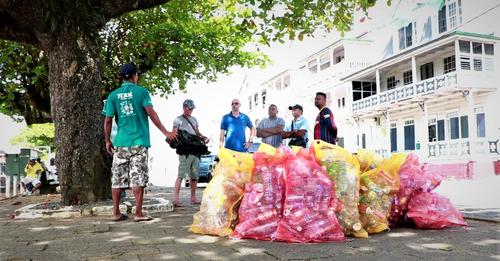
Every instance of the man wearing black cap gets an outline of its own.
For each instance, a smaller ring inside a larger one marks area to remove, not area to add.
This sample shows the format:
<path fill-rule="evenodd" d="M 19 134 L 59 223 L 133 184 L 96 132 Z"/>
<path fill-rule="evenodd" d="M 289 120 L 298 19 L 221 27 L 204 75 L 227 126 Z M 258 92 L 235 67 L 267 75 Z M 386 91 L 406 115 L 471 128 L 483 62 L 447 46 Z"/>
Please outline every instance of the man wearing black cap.
<path fill-rule="evenodd" d="M 112 187 L 113 211 L 114 221 L 124 220 L 128 217 L 120 213 L 119 204 L 121 191 L 124 188 L 132 187 L 136 203 L 136 211 L 134 221 L 145 221 L 150 220 L 153 218 L 143 215 L 142 208 L 144 189 L 149 181 L 148 170 L 148 155 L 147 151 L 150 146 L 150 138 L 148 116 L 160 131 L 164 134 L 167 139 L 176 139 L 176 134 L 165 129 L 152 105 L 150 94 L 145 88 L 137 85 L 138 77 L 137 69 L 131 64 L 126 64 L 121 66 L 119 74 L 123 83 L 119 88 L 110 93 L 106 102 L 104 127 L 105 135 L 106 150 L 113 155 L 112 175 L 111 179 Z M 117 121 L 118 131 L 112 144 L 110 138 L 113 116 Z"/>
<path fill-rule="evenodd" d="M 282 132 L 282 138 L 290 138 L 289 145 L 292 146 L 296 146 L 307 147 L 308 137 L 308 133 L 309 125 L 307 120 L 302 116 L 303 112 L 303 107 L 297 104 L 293 106 L 289 106 L 289 110 L 291 110 L 294 118 L 285 128 L 284 132 Z"/>

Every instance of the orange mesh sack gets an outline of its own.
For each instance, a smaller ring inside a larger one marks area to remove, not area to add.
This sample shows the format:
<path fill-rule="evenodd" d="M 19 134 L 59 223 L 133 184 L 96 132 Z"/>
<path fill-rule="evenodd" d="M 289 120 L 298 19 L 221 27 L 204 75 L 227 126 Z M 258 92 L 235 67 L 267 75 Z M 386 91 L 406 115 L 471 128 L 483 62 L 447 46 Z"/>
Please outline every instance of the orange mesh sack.
<path fill-rule="evenodd" d="M 337 215 L 338 220 L 345 235 L 352 235 L 363 238 L 367 238 L 368 234 L 363 228 L 359 216 L 358 208 L 359 202 L 359 189 L 360 185 L 359 174 L 359 164 L 356 158 L 346 150 L 341 147 L 324 142 L 320 140 L 314 140 L 313 145 L 316 159 L 326 171 L 330 177 L 334 180 L 334 187 L 337 198 L 343 203 L 344 207 Z"/>
<path fill-rule="evenodd" d="M 252 154 L 236 152 L 224 148 L 220 150 L 219 157 L 220 161 L 215 168 L 213 177 L 203 193 L 202 202 L 199 211 L 193 217 L 193 223 L 191 226 L 191 231 L 200 234 L 206 234 L 222 236 L 226 236 L 231 234 L 237 222 L 238 218 L 237 214 L 240 201 L 243 195 L 246 184 L 250 181 L 253 164 Z"/>

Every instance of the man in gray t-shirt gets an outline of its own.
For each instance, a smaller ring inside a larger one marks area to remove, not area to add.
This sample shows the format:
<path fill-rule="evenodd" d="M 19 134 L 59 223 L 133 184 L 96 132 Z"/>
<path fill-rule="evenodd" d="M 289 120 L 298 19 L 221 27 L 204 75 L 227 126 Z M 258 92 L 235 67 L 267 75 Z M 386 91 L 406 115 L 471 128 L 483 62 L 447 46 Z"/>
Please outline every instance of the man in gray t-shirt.
<path fill-rule="evenodd" d="M 268 113 L 269 117 L 264 119 L 259 122 L 257 129 L 257 137 L 262 138 L 262 142 L 271 145 L 276 148 L 282 145 L 282 140 L 281 133 L 285 125 L 284 119 L 277 117 L 278 110 L 276 105 L 272 104 L 269 106 Z"/>
<path fill-rule="evenodd" d="M 179 155 L 179 159 L 178 176 L 176 180 L 174 194 L 174 207 L 182 207 L 179 198 L 179 193 L 183 178 L 189 178 L 190 182 L 191 196 L 191 204 L 201 204 L 196 198 L 196 191 L 199 174 L 199 168 L 200 160 L 198 155 Z M 193 135 L 196 135 L 204 139 L 205 143 L 208 143 L 208 138 L 202 135 L 199 131 L 197 119 L 190 115 L 195 108 L 194 101 L 188 99 L 183 102 L 183 114 L 175 119 L 173 125 L 173 132 L 177 132 L 179 130 L 183 130 Z"/>

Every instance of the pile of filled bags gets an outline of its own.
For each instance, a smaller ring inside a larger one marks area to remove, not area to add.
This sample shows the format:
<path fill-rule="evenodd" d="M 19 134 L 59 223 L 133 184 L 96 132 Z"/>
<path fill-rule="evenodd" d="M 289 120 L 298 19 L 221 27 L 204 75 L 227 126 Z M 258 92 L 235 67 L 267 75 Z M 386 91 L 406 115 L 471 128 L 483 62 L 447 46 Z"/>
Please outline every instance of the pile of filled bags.
<path fill-rule="evenodd" d="M 236 152 L 226 149 L 221 149 L 219 156 L 220 161 L 216 166 L 211 180 L 204 192 L 200 209 L 193 217 L 192 232 L 202 234 L 290 242 L 321 242 L 342 241 L 349 235 L 361 238 L 367 238 L 369 234 L 379 233 L 393 227 L 412 224 L 424 229 L 439 229 L 451 226 L 467 226 L 461 214 L 448 199 L 432 192 L 444 178 L 437 173 L 429 173 L 414 154 L 397 153 L 385 159 L 373 152 L 361 149 L 354 155 L 341 147 L 317 140 L 308 149 L 283 147 L 276 149 L 263 143 L 254 154 Z"/>

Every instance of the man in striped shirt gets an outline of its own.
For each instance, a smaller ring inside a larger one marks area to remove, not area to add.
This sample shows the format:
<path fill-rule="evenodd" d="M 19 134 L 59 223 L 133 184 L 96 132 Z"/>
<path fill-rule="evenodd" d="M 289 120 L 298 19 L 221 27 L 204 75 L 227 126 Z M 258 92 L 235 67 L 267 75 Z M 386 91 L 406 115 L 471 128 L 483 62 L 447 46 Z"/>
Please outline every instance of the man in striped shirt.
<path fill-rule="evenodd" d="M 316 118 L 314 130 L 314 139 L 319 139 L 332 144 L 336 144 L 337 140 L 337 127 L 334 121 L 334 117 L 332 112 L 326 105 L 326 94 L 322 92 L 317 92 L 315 99 L 315 105 L 320 111 Z"/>
<path fill-rule="evenodd" d="M 268 112 L 269 118 L 266 118 L 260 121 L 257 128 L 257 137 L 262 138 L 262 142 L 270 145 L 277 148 L 282 144 L 282 140 L 281 133 L 284 127 L 285 123 L 284 119 L 277 117 L 278 110 L 276 105 L 272 104 L 269 107 Z"/>

